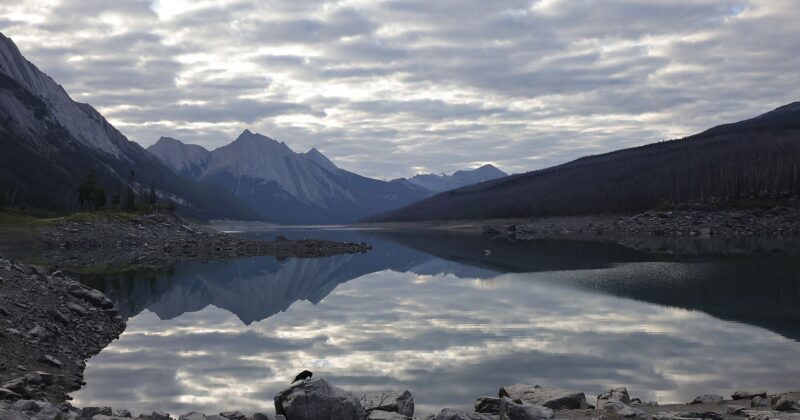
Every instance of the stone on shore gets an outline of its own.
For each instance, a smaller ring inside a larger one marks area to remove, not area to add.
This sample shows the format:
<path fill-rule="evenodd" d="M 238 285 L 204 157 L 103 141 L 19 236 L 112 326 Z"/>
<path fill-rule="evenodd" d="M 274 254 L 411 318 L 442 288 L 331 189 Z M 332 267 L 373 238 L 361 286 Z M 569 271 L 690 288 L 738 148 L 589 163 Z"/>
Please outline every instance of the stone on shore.
<path fill-rule="evenodd" d="M 229 420 L 247 420 L 248 418 L 247 416 L 240 411 L 229 411 L 225 412 L 222 412 L 218 415 Z M 253 417 L 254 417 L 255 420 L 255 414 Z"/>
<path fill-rule="evenodd" d="M 170 414 L 160 411 L 154 411 L 148 414 L 140 414 L 138 418 L 138 419 L 143 420 L 171 420 L 172 418 Z"/>
<path fill-rule="evenodd" d="M 785 412 L 789 411 L 796 412 L 800 411 L 800 393 L 782 393 L 774 396 L 771 401 L 773 409 L 777 411 Z"/>
<path fill-rule="evenodd" d="M 502 397 L 500 401 L 500 420 L 545 420 L 554 418 L 554 413 L 552 409 L 539 405 L 535 405 L 527 402 L 515 401 L 507 397 Z"/>
<path fill-rule="evenodd" d="M 597 396 L 597 401 L 595 407 L 598 410 L 602 410 L 607 401 L 612 400 L 617 400 L 627 405 L 632 403 L 628 392 L 625 387 L 617 387 L 604 392 Z"/>
<path fill-rule="evenodd" d="M 652 415 L 652 420 L 674 420 L 695 419 L 699 419 L 720 420 L 725 419 L 723 415 L 716 412 L 710 411 L 708 412 L 660 412 Z"/>
<path fill-rule="evenodd" d="M 359 400 L 354 394 L 332 385 L 324 379 L 320 378 L 296 384 L 278 393 L 274 399 L 276 414 L 283 415 L 289 420 L 313 420 L 317 419 L 338 420 L 366 420 L 366 413 Z"/>
<path fill-rule="evenodd" d="M 690 402 L 687 404 L 719 404 L 723 402 L 724 398 L 719 395 L 702 395 L 696 397 Z"/>
<path fill-rule="evenodd" d="M 630 406 L 617 399 L 612 398 L 604 401 L 602 409 L 601 409 L 604 413 L 603 417 L 620 418 L 645 418 L 645 413 L 641 410 Z"/>
<path fill-rule="evenodd" d="M 380 392 L 368 393 L 362 396 L 360 401 L 365 411 L 369 413 L 374 410 L 398 413 L 406 417 L 412 417 L 414 413 L 414 398 L 408 390 L 403 391 Z"/>
<path fill-rule="evenodd" d="M 500 414 L 500 398 L 498 397 L 482 396 L 477 398 L 474 407 L 474 411 L 479 413 L 494 414 Z"/>
<path fill-rule="evenodd" d="M 575 409 L 584 409 L 588 407 L 584 393 L 564 389 L 559 387 L 521 384 L 512 385 L 501 387 L 499 393 L 499 397 L 508 397 L 515 401 L 518 400 L 536 405 L 540 405 L 554 410 Z"/>
<path fill-rule="evenodd" d="M 738 390 L 730 396 L 734 400 L 751 399 L 757 396 L 764 398 L 766 397 L 766 391 L 756 391 Z"/>

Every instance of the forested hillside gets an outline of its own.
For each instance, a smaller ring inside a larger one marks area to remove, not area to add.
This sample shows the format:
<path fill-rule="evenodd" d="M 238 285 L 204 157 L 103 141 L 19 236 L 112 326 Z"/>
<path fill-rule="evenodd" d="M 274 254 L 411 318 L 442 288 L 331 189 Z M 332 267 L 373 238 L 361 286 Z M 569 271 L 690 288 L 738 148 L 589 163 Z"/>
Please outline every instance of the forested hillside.
<path fill-rule="evenodd" d="M 717 127 L 694 136 L 583 158 L 551 168 L 530 172 L 443 193 L 395 211 L 372 217 L 368 221 L 404 221 L 503 218 L 625 213 L 643 211 L 668 203 L 675 204 L 715 199 L 735 202 L 759 197 L 767 193 L 800 194 L 800 103 L 793 103 L 753 119 Z"/>

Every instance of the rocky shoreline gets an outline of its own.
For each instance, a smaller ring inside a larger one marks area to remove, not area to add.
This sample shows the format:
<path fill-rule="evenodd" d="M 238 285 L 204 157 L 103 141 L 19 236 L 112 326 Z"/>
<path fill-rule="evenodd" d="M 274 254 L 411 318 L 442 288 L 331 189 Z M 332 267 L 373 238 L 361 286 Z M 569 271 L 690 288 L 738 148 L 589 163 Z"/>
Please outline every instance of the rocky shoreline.
<path fill-rule="evenodd" d="M 754 255 L 795 254 L 800 253 L 800 209 L 792 207 L 775 207 L 770 209 L 685 209 L 670 211 L 650 211 L 636 215 L 622 216 L 582 216 L 545 218 L 507 223 L 493 223 L 483 227 L 483 235 L 514 240 L 531 240 L 547 238 L 558 238 L 610 242 L 652 254 L 679 255 Z"/>
<path fill-rule="evenodd" d="M 222 260 L 265 255 L 279 257 L 322 257 L 346 253 L 367 252 L 371 247 L 364 243 L 345 243 L 322 240 L 289 240 L 280 236 L 270 241 L 249 239 L 229 234 L 214 232 L 193 223 L 166 214 L 126 215 L 111 215 L 94 216 L 75 220 L 65 219 L 42 228 L 39 234 L 45 249 L 39 253 L 39 262 L 43 265 L 71 271 L 89 271 L 93 272 L 154 269 L 169 266 L 181 260 Z"/>
<path fill-rule="evenodd" d="M 41 267 L 22 264 L 0 258 L 0 347 L 2 354 L 0 361 L 0 399 L 44 399 L 57 403 L 70 399 L 67 394 L 83 386 L 83 372 L 86 360 L 99 352 L 124 331 L 126 322 L 118 315 L 112 303 L 103 294 L 61 274 Z"/>
<path fill-rule="evenodd" d="M 258 412 L 248 415 L 236 410 L 210 414 L 191 412 L 177 416 L 157 411 L 138 414 L 138 420 L 275 420 L 535 420 L 558 419 L 641 419 L 664 420 L 699 419 L 752 419 L 757 420 L 780 419 L 800 419 L 800 392 L 769 394 L 765 391 L 737 391 L 728 400 L 719 395 L 702 395 L 685 404 L 661 404 L 630 397 L 626 387 L 609 389 L 597 396 L 594 405 L 588 404 L 585 393 L 552 386 L 517 384 L 500 387 L 498 396 L 478 396 L 471 412 L 444 407 L 438 414 L 415 416 L 414 398 L 408 390 L 355 394 L 333 385 L 323 378 L 299 382 L 276 394 L 274 398 L 275 416 Z M 76 408 L 67 403 L 56 405 L 44 400 L 7 399 L 0 402 L 0 419 L 6 420 L 32 418 L 51 420 L 71 419 L 116 420 L 133 419 L 132 413 L 127 410 L 108 407 L 90 407 Z"/>
<path fill-rule="evenodd" d="M 787 207 L 775 207 L 770 209 L 700 210 L 650 211 L 635 215 L 612 218 L 607 217 L 583 218 L 540 219 L 516 227 L 516 235 L 563 234 L 608 235 L 617 236 L 638 235 L 676 237 L 800 237 L 800 209 Z"/>

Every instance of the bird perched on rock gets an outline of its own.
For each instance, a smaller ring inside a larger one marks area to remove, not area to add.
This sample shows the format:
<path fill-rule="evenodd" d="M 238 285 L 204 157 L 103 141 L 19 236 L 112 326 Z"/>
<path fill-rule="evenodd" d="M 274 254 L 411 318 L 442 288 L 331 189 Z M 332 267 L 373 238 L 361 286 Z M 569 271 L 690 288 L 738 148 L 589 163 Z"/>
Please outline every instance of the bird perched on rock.
<path fill-rule="evenodd" d="M 304 370 L 296 376 L 292 383 L 294 383 L 298 381 L 304 381 L 310 378 L 314 375 L 313 374 L 312 372 L 308 370 Z"/>

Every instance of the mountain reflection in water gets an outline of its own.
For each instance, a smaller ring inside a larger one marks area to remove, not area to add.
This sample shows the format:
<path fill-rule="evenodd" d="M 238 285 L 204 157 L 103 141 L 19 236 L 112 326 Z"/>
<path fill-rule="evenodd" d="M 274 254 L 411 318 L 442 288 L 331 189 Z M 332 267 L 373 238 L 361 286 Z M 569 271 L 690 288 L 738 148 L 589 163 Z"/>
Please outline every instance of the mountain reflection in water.
<path fill-rule="evenodd" d="M 739 387 L 758 387 L 776 391 L 792 388 L 800 367 L 790 362 L 800 350 L 800 262 L 793 257 L 667 259 L 652 256 L 613 244 L 562 240 L 512 241 L 482 237 L 417 232 L 301 231 L 281 231 L 286 237 L 307 237 L 370 242 L 373 252 L 324 258 L 279 260 L 263 257 L 212 263 L 186 262 L 162 273 L 124 277 L 98 277 L 89 282 L 106 292 L 130 321 L 124 336 L 90 361 L 86 373 L 87 387 L 73 395 L 79 404 L 123 406 L 135 411 L 161 409 L 178 413 L 191 410 L 271 410 L 271 398 L 295 374 L 307 367 L 336 384 L 355 391 L 407 388 L 414 394 L 420 410 L 432 412 L 445 406 L 468 407 L 477 395 L 495 394 L 500 385 L 517 382 L 553 384 L 595 393 L 613 385 L 626 385 L 639 398 L 681 402 L 701 393 L 731 391 Z"/>

